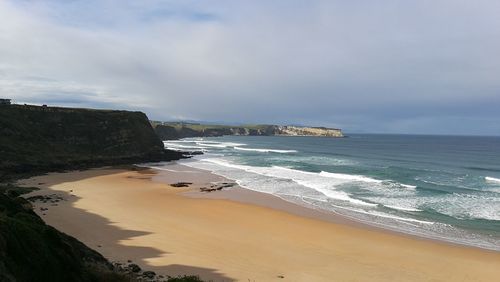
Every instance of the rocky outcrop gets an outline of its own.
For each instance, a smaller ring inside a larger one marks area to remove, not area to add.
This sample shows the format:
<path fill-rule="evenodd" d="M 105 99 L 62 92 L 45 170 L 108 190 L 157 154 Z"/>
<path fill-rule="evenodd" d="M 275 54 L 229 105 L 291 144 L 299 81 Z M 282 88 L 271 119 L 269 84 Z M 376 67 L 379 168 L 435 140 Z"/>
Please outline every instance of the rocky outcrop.
<path fill-rule="evenodd" d="M 2 175 L 29 172 L 29 173 L 70 169 L 139 162 L 169 160 L 182 158 L 182 153 L 166 150 L 151 126 L 145 114 L 140 112 L 82 109 L 21 105 L 0 106 L 0 180 Z"/>
<path fill-rule="evenodd" d="M 259 125 L 239 126 L 207 125 L 189 123 L 167 122 L 151 122 L 158 136 L 163 140 L 172 140 L 191 137 L 215 137 L 227 135 L 256 136 L 273 136 L 277 135 L 282 136 L 311 136 L 334 137 L 344 137 L 342 131 L 339 129 L 320 127 L 281 126 L 277 125 Z"/>

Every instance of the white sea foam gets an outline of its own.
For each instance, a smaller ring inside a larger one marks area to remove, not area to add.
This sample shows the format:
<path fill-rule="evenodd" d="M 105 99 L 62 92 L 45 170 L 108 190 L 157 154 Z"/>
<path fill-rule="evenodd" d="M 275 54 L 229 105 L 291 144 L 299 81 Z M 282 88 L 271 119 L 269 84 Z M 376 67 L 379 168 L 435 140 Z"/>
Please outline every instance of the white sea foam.
<path fill-rule="evenodd" d="M 197 143 L 209 143 L 209 144 L 211 143 L 217 145 L 223 145 L 229 147 L 241 146 L 245 146 L 248 145 L 244 143 L 228 142 L 212 142 L 202 141 Z"/>
<path fill-rule="evenodd" d="M 415 219 L 411 218 L 406 218 L 389 214 L 380 212 L 372 211 L 368 211 L 356 209 L 340 207 L 343 209 L 351 211 L 358 213 L 365 214 L 371 216 L 381 217 L 400 221 L 407 222 L 419 223 L 429 225 L 435 224 L 435 222 L 420 220 Z"/>
<path fill-rule="evenodd" d="M 412 189 L 416 189 L 417 187 L 418 186 L 404 184 L 400 183 L 398 184 L 406 188 Z"/>
<path fill-rule="evenodd" d="M 196 142 L 196 144 L 208 147 L 223 148 L 229 147 L 227 145 L 221 144 L 214 144 L 210 143 L 210 144 L 208 143 Z"/>
<path fill-rule="evenodd" d="M 164 142 L 164 145 L 170 147 L 182 149 L 204 149 L 209 148 L 205 146 L 187 145 L 183 145 L 172 143 Z"/>
<path fill-rule="evenodd" d="M 500 198 L 494 196 L 482 194 L 464 194 L 455 193 L 451 194 L 447 194 L 442 196 L 433 196 L 421 197 L 416 200 L 420 201 L 419 205 L 428 205 L 440 213 L 445 214 L 458 219 L 471 219 L 469 218 L 492 220 L 500 221 Z"/>
<path fill-rule="evenodd" d="M 197 141 L 201 141 L 199 140 L 192 139 L 194 140 L 192 140 L 188 139 L 184 139 L 180 140 L 172 140 L 162 141 L 164 142 L 168 142 L 183 143 L 193 143 Z"/>
<path fill-rule="evenodd" d="M 389 214 L 375 211 L 371 210 L 370 211 L 362 210 L 354 208 L 350 208 L 333 205 L 334 206 L 339 209 L 357 213 L 378 217 L 407 222 L 419 223 L 428 225 L 432 225 L 436 223 L 436 222 L 427 221 L 419 220 L 411 218 L 404 218 L 402 217 Z M 371 221 L 362 220 L 365 222 L 370 223 Z M 356 217 L 353 218 L 356 219 Z"/>
<path fill-rule="evenodd" d="M 357 181 L 375 183 L 382 183 L 382 180 L 379 180 L 363 176 L 357 175 L 353 175 L 337 173 L 334 173 L 322 171 L 318 174 L 321 176 L 333 178 L 346 180 L 353 181 Z"/>
<path fill-rule="evenodd" d="M 192 143 L 176 143 L 180 145 L 202 146 L 202 144 L 216 145 L 207 149 L 209 153 L 192 159 L 193 167 L 205 169 L 234 180 L 241 186 L 251 190 L 272 194 L 291 202 L 310 207 L 332 211 L 367 223 L 424 236 L 449 240 L 454 239 L 458 242 L 498 249 L 498 239 L 486 237 L 460 229 L 454 230 L 453 226 L 438 222 L 427 216 L 434 213 L 446 215 L 465 222 L 470 220 L 483 219 L 500 221 L 500 200 L 499 195 L 500 177 L 465 175 L 440 170 L 418 169 L 426 172 L 418 172 L 415 176 L 408 174 L 416 180 L 405 180 L 406 184 L 389 179 L 378 179 L 360 172 L 356 174 L 345 174 L 344 171 L 352 171 L 350 167 L 356 167 L 356 171 L 369 170 L 375 172 L 393 168 L 378 166 L 374 167 L 370 162 L 350 161 L 348 156 L 327 155 L 323 156 L 311 156 L 301 149 L 302 154 L 243 154 L 237 151 L 252 151 L 266 153 L 267 148 L 273 148 L 274 145 L 253 144 L 248 141 L 249 145 L 233 146 L 226 144 L 231 142 L 217 142 L 210 140 L 188 140 Z M 310 172 L 288 167 L 301 167 L 322 168 L 324 172 Z M 280 164 L 284 166 L 258 167 L 252 163 Z M 422 189 L 441 189 L 450 193 L 431 193 Z M 239 164 L 241 160 L 253 165 Z M 445 188 L 424 184 L 431 183 Z M 210 152 L 223 153 L 215 156 Z M 468 190 L 453 190 L 454 187 Z M 347 168 L 338 166 L 348 164 Z M 234 139 L 235 143 L 241 139 Z"/>
<path fill-rule="evenodd" d="M 485 180 L 490 182 L 499 183 L 500 183 L 500 179 L 492 177 L 485 177 Z"/>
<path fill-rule="evenodd" d="M 242 171 L 268 177 L 289 180 L 294 182 L 299 185 L 312 189 L 333 200 L 338 200 L 351 203 L 355 205 L 369 207 L 376 207 L 380 201 L 368 202 L 364 200 L 354 198 L 348 193 L 338 190 L 338 186 L 347 183 L 361 182 L 373 185 L 380 191 L 387 191 L 387 188 L 382 188 L 383 181 L 360 175 L 352 175 L 327 172 L 323 171 L 319 173 L 314 172 L 310 172 L 277 166 L 267 167 L 261 167 L 235 164 L 219 158 L 207 158 L 200 161 L 213 164 L 218 166 Z M 262 192 L 267 192 L 275 194 L 280 193 L 280 190 L 267 183 L 251 183 L 244 185 L 251 190 L 253 185 L 259 188 L 252 188 Z M 394 185 L 404 187 L 404 184 L 390 182 Z M 301 197 L 304 191 L 298 191 L 296 196 Z M 226 177 L 236 174 L 234 173 L 226 173 Z M 256 178 L 251 180 L 256 182 L 260 180 Z M 217 170 L 217 168 L 208 168 L 211 170 Z"/>
<path fill-rule="evenodd" d="M 396 193 L 400 194 L 401 193 L 405 193 L 407 194 L 409 192 L 414 194 L 417 187 L 417 186 L 405 184 L 390 180 L 383 180 L 382 183 L 384 188 L 390 188 L 392 194 Z M 394 188 L 398 189 L 400 191 L 396 191 Z"/>
<path fill-rule="evenodd" d="M 205 140 L 202 138 L 198 139 L 194 139 L 190 141 L 193 142 L 200 142 L 209 143 L 218 144 L 222 142 L 218 141 L 215 141 Z"/>
<path fill-rule="evenodd" d="M 312 189 L 333 199 L 350 202 L 351 204 L 374 207 L 378 204 L 369 203 L 358 199 L 351 198 L 349 194 L 342 191 L 336 191 L 336 185 L 352 181 L 351 179 L 347 179 L 327 177 L 320 175 L 320 173 L 309 172 L 282 167 L 277 166 L 269 167 L 258 167 L 234 164 L 220 159 L 208 159 L 201 159 L 203 161 L 219 165 L 224 167 L 236 169 L 269 177 L 291 180 L 297 184 Z M 301 196 L 300 194 L 295 196 Z"/>
<path fill-rule="evenodd" d="M 328 201 L 329 200 L 315 197 L 301 196 L 300 198 L 305 201 L 309 203 L 311 203 L 306 200 L 309 200 L 318 201 L 322 202 L 327 203 Z M 295 195 L 289 195 L 292 196 L 297 196 Z"/>
<path fill-rule="evenodd" d="M 330 166 L 355 166 L 359 164 L 358 162 L 351 160 L 328 156 L 316 156 L 298 155 L 294 155 L 293 158 L 285 154 L 286 155 L 271 155 L 265 158 L 273 163 L 290 162 L 300 164 L 310 164 Z"/>
<path fill-rule="evenodd" d="M 394 209 L 404 211 L 419 212 L 423 210 L 413 208 L 403 207 L 391 205 L 383 205 L 392 209 Z"/>
<path fill-rule="evenodd" d="M 336 190 L 336 184 L 356 182 L 352 180 L 321 176 L 317 173 L 276 166 L 272 167 L 260 167 L 237 164 L 226 159 L 212 158 L 191 162 L 188 165 L 198 168 L 205 169 L 226 177 L 232 179 L 242 187 L 260 192 L 276 195 L 290 201 L 333 211 L 346 210 L 357 214 L 349 214 L 353 218 L 394 229 L 394 224 L 389 221 L 399 222 L 410 228 L 419 228 L 411 230 L 420 230 L 424 227 L 429 230 L 442 227 L 434 222 L 411 218 L 401 215 L 390 214 L 376 210 L 377 202 L 369 198 L 370 202 L 352 198 L 348 193 Z M 422 211 L 415 208 L 409 208 L 414 206 L 413 200 L 402 205 L 396 198 L 388 206 L 403 211 Z M 380 186 L 382 192 L 387 181 L 375 182 L 369 180 L 364 182 L 366 186 Z M 396 230 L 407 230 L 396 223 Z M 412 189 L 400 189 L 400 191 L 412 191 Z M 398 185 L 397 181 L 391 184 Z M 323 183 L 330 183 L 329 185 Z"/>
<path fill-rule="evenodd" d="M 287 150 L 269 149 L 264 149 L 252 148 L 234 147 L 234 149 L 244 151 L 252 151 L 266 153 L 272 152 L 273 153 L 297 153 L 297 150 Z"/>
<path fill-rule="evenodd" d="M 206 141 L 196 141 L 195 143 L 198 145 L 210 147 L 221 148 L 234 147 L 239 146 L 243 146 L 247 145 L 243 143 L 225 142 Z"/>
<path fill-rule="evenodd" d="M 500 221 L 500 211 L 497 209 L 477 209 L 475 210 L 470 212 L 470 215 L 472 218 L 483 219 L 498 221 Z"/>
<path fill-rule="evenodd" d="M 365 212 L 365 213 L 381 217 L 393 219 L 408 222 L 412 222 L 424 224 L 435 224 L 435 222 L 419 220 L 411 218 L 405 218 L 397 216 L 387 214 L 378 212 Z"/>

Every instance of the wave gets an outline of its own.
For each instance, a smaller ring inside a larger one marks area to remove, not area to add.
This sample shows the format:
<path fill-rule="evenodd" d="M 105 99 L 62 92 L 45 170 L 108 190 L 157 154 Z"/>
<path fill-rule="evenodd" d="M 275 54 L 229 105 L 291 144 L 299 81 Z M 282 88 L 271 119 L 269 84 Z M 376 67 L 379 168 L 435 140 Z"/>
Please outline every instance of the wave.
<path fill-rule="evenodd" d="M 391 188 L 399 188 L 399 189 L 403 188 L 404 190 L 411 191 L 416 191 L 414 190 L 418 187 L 415 185 L 411 185 L 405 184 L 398 182 L 390 180 L 385 180 L 381 183 L 385 185 L 383 186 L 387 186 Z"/>
<path fill-rule="evenodd" d="M 202 146 L 213 147 L 220 148 L 235 147 L 240 146 L 244 146 L 247 145 L 243 143 L 225 142 L 205 141 L 195 141 L 196 144 Z"/>
<path fill-rule="evenodd" d="M 210 144 L 198 142 L 196 142 L 196 144 L 207 147 L 225 148 L 229 146 L 226 145 L 220 144 Z"/>
<path fill-rule="evenodd" d="M 500 169 L 495 168 L 483 167 L 464 167 L 464 168 L 473 170 L 484 171 L 496 172 L 500 172 Z"/>
<path fill-rule="evenodd" d="M 260 167 L 241 165 L 230 163 L 220 159 L 202 159 L 201 161 L 212 163 L 223 167 L 246 171 L 247 172 L 269 177 L 283 179 L 292 181 L 300 185 L 314 190 L 330 198 L 342 201 L 346 201 L 352 204 L 373 207 L 378 206 L 376 204 L 353 198 L 346 192 L 336 190 L 336 186 L 351 181 L 346 179 L 333 179 L 335 178 L 321 176 L 320 173 L 310 172 L 276 166 L 268 167 Z M 301 196 L 299 193 L 297 196 Z"/>
<path fill-rule="evenodd" d="M 202 141 L 199 139 L 183 139 L 179 140 L 167 140 L 162 142 L 167 142 L 184 143 L 193 143 L 198 141 Z"/>
<path fill-rule="evenodd" d="M 423 210 L 412 208 L 402 207 L 391 205 L 384 205 L 384 206 L 389 208 L 403 211 L 418 212 L 422 211 Z"/>
<path fill-rule="evenodd" d="M 358 175 L 353 175 L 337 173 L 334 173 L 322 171 L 318 174 L 321 176 L 334 178 L 339 179 L 354 181 L 368 182 L 371 183 L 381 183 L 384 181 Z"/>
<path fill-rule="evenodd" d="M 436 222 L 420 220 L 415 219 L 411 218 L 405 218 L 397 216 L 387 214 L 383 213 L 375 212 L 370 213 L 364 212 L 365 213 L 381 217 L 393 219 L 402 221 L 418 223 L 431 225 L 436 223 Z"/>
<path fill-rule="evenodd" d="M 500 179 L 492 177 L 485 177 L 485 180 L 491 182 L 500 183 Z"/>
<path fill-rule="evenodd" d="M 299 151 L 295 150 L 286 150 L 270 149 L 266 149 L 250 148 L 234 147 L 234 149 L 244 151 L 252 151 L 266 153 L 272 152 L 273 153 L 296 153 Z"/>
<path fill-rule="evenodd" d="M 399 183 L 399 185 L 400 185 L 406 188 L 412 189 L 416 189 L 418 187 L 414 185 L 411 185 Z"/>
<path fill-rule="evenodd" d="M 387 186 L 388 183 L 397 187 L 413 188 L 414 186 L 399 183 L 395 182 L 375 179 L 361 175 L 353 175 L 327 172 L 323 171 L 319 172 L 311 172 L 278 166 L 264 167 L 235 164 L 219 158 L 200 159 L 200 161 L 217 165 L 219 167 L 228 168 L 264 176 L 279 179 L 288 180 L 303 187 L 311 189 L 320 195 L 323 195 L 332 200 L 337 200 L 364 207 L 375 208 L 380 204 L 380 201 L 364 200 L 352 197 L 352 195 L 344 191 L 339 190 L 340 185 L 357 182 L 367 183 L 362 187 L 368 189 L 377 189 L 385 194 L 388 190 L 395 194 L 395 190 L 387 189 L 394 186 Z M 249 189 L 274 194 L 289 194 L 288 188 L 280 189 L 276 188 L 276 184 L 270 185 L 269 180 L 261 179 L 261 181 L 267 181 L 268 183 L 259 182 L 254 176 L 247 185 L 241 185 Z M 237 173 L 225 171 L 226 177 L 230 178 L 234 174 L 237 181 L 241 176 Z M 304 190 L 297 190 L 295 196 L 301 197 L 306 196 L 302 193 L 311 193 Z M 221 168 L 213 167 L 208 169 L 216 172 Z M 252 189 L 253 186 L 259 186 Z M 372 184 L 367 186 L 366 184 Z"/>
<path fill-rule="evenodd" d="M 224 142 L 216 141 L 205 140 L 202 138 L 198 139 L 188 140 L 185 141 L 193 142 L 197 142 L 210 143 L 217 144 L 222 143 Z"/>
<path fill-rule="evenodd" d="M 417 223 L 423 224 L 430 225 L 436 224 L 436 222 L 420 220 L 409 218 L 397 216 L 385 213 L 373 211 L 369 211 L 361 210 L 353 208 L 349 208 L 337 206 L 333 205 L 336 207 L 340 209 L 348 211 L 377 217 L 386 218 L 399 221 Z M 368 222 L 365 220 L 361 220 L 365 222 L 369 224 L 374 222 Z M 349 216 L 350 218 L 357 219 L 356 217 Z"/>
<path fill-rule="evenodd" d="M 210 158 L 192 162 L 190 166 L 207 170 L 234 180 L 240 187 L 277 196 L 291 202 L 301 203 L 305 205 L 340 213 L 346 216 L 369 223 L 378 224 L 400 230 L 401 224 L 394 228 L 394 223 L 384 222 L 389 220 L 418 228 L 425 226 L 434 226 L 436 222 L 408 217 L 402 212 L 418 212 L 422 210 L 408 208 L 405 204 L 401 207 L 398 202 L 390 203 L 388 207 L 401 211 L 396 215 L 377 210 L 383 205 L 377 201 L 352 198 L 351 194 L 336 189 L 339 184 L 353 182 L 353 180 L 340 179 L 331 176 L 339 176 L 332 172 L 329 177 L 320 175 L 321 172 L 310 172 L 280 166 L 262 167 L 239 164 L 219 158 Z M 366 183 L 382 188 L 386 186 L 387 180 L 382 181 L 360 175 Z M 345 210 L 360 214 L 357 215 L 341 212 Z M 370 216 L 363 219 L 363 215 Z M 377 184 L 372 181 L 377 180 Z"/>
<path fill-rule="evenodd" d="M 208 147 L 204 146 L 188 145 L 183 145 L 172 143 L 170 143 L 164 142 L 164 145 L 169 147 L 173 147 L 183 149 L 205 149 Z"/>
<path fill-rule="evenodd" d="M 486 193 L 477 193 L 477 192 L 466 194 L 459 193 L 439 195 L 429 195 L 420 197 L 415 199 L 414 206 L 424 206 L 438 213 L 452 217 L 459 220 L 479 219 L 500 221 L 500 199 L 490 191 Z"/>

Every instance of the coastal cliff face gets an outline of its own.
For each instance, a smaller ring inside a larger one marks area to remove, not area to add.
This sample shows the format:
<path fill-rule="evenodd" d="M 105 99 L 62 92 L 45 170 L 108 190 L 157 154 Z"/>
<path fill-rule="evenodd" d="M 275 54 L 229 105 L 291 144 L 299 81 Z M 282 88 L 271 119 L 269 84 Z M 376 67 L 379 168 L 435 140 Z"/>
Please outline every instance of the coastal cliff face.
<path fill-rule="evenodd" d="M 308 127 L 286 126 L 278 126 L 276 135 L 297 136 L 311 136 L 334 137 L 344 137 L 342 131 L 339 129 L 334 129 L 322 127 Z"/>
<path fill-rule="evenodd" d="M 64 108 L 21 105 L 0 106 L 0 180 L 3 174 L 42 171 L 48 171 L 147 161 L 154 161 L 178 159 L 182 157 L 181 153 L 165 150 L 161 141 L 156 135 L 145 114 L 139 112 Z"/>
<path fill-rule="evenodd" d="M 230 126 L 218 125 L 206 125 L 190 123 L 166 122 L 159 122 L 151 121 L 152 124 L 159 137 L 163 140 L 171 140 L 190 137 L 214 137 L 228 135 L 255 136 L 311 136 L 334 137 L 344 137 L 341 130 L 337 129 L 321 127 L 309 127 L 289 126 L 267 125 Z"/>
<path fill-rule="evenodd" d="M 97 281 L 143 281 L 141 274 L 117 268 L 101 255 L 77 240 L 45 224 L 41 218 L 33 212 L 31 203 L 19 196 L 35 189 L 16 186 L 10 182 L 24 176 L 60 170 L 79 169 L 99 166 L 143 162 L 175 160 L 184 157 L 183 153 L 163 149 L 163 144 L 154 131 L 144 113 L 138 112 L 79 109 L 38 106 L 0 104 L 0 281 Z M 179 278 L 168 279 L 165 281 L 201 281 L 196 277 L 188 276 Z"/>
<path fill-rule="evenodd" d="M 76 239 L 58 231 L 52 227 L 45 224 L 42 219 L 31 210 L 31 204 L 26 200 L 17 196 L 21 193 L 30 192 L 27 188 L 0 185 L 0 281 L 76 281 L 80 282 L 89 281 L 131 281 L 113 272 L 113 266 L 103 256 L 87 247 Z"/>

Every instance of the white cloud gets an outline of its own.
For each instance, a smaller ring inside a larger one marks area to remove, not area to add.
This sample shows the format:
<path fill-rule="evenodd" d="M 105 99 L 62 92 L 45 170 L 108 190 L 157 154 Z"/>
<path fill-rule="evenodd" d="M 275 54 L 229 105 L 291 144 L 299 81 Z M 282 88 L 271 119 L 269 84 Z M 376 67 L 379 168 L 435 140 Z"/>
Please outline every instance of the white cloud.
<path fill-rule="evenodd" d="M 500 57 L 496 54 L 500 47 L 500 21 L 496 11 L 500 11 L 500 5 L 493 1 L 435 1 L 402 2 L 398 1 L 367 2 L 337 1 L 36 1 L 5 1 L 0 1 L 0 95 L 28 102 L 47 100 L 53 103 L 81 104 L 107 107 L 112 106 L 144 110 L 157 119 L 184 118 L 249 122 L 312 123 L 369 131 L 376 124 L 379 131 L 412 131 L 424 116 L 438 119 L 446 115 L 459 115 L 466 104 L 480 104 L 484 107 L 466 115 L 476 115 L 470 120 L 493 120 L 492 104 L 500 101 Z M 461 102 L 455 109 L 447 104 L 451 100 Z M 486 134 L 499 127 L 485 125 Z M 394 119 L 414 119 L 403 124 Z"/>

